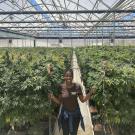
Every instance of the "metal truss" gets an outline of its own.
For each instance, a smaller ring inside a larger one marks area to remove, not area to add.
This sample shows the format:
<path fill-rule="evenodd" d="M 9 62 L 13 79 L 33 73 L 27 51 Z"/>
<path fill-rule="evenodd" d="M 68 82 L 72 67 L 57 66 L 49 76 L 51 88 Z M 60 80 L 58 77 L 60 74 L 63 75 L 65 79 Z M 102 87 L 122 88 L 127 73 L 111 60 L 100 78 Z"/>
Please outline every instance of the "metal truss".
<path fill-rule="evenodd" d="M 92 22 L 90 23 L 99 22 L 135 22 L 135 20 L 74 20 L 76 21 L 72 20 L 68 20 L 70 21 L 0 21 L 1 25 L 2 24 L 8 23 L 6 24 L 13 23 L 18 23 L 16 24 L 23 23 L 31 23 L 29 24 L 34 23 L 56 23 L 54 24 L 59 23 L 87 23 Z"/>
<path fill-rule="evenodd" d="M 133 35 L 135 31 L 134 26 L 135 28 L 135 1 L 131 0 L 111 0 L 107 4 L 107 0 L 0 0 L 0 31 L 4 30 L 11 33 L 16 32 L 23 35 L 24 33 L 30 37 L 29 35 L 35 38 L 41 37 L 50 38 L 73 38 L 73 35 L 77 34 L 75 38 L 87 38 L 93 37 L 93 38 L 100 37 L 108 37 L 108 38 L 112 36 L 116 38 L 125 36 L 130 37 L 126 35 Z M 91 36 L 93 33 L 94 37 Z"/>
<path fill-rule="evenodd" d="M 111 10 L 71 10 L 67 11 L 69 10 L 64 10 L 50 11 L 4 11 L 0 12 L 0 15 L 7 15 L 22 14 L 86 14 L 91 13 L 92 14 L 96 13 L 100 14 L 105 13 L 135 13 L 135 10 L 134 9 L 128 10 L 130 9 L 126 10 L 116 10 L 118 9 L 114 10 L 115 9 Z"/>
<path fill-rule="evenodd" d="M 65 37 L 62 38 L 65 39 L 110 39 L 110 36 L 96 36 L 98 37 L 93 36 L 85 37 L 85 38 L 81 36 L 80 37 L 74 36 L 76 37 L 72 36 L 74 37 L 69 37 L 65 36 Z M 135 36 L 117 36 L 114 38 L 119 39 L 134 39 L 135 37 Z M 59 37 L 36 37 L 36 39 L 59 39 Z"/>

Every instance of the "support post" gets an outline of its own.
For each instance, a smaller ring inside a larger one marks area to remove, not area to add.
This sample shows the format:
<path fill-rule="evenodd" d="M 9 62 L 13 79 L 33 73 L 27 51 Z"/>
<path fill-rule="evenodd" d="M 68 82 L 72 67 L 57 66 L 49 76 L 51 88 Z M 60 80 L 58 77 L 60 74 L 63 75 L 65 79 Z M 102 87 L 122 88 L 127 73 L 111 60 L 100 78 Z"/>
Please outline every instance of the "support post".
<path fill-rule="evenodd" d="M 47 49 L 48 47 L 48 37 L 47 39 Z"/>
<path fill-rule="evenodd" d="M 96 38 L 97 36 L 96 41 L 96 47 L 98 44 L 98 40 L 97 31 L 97 27 L 96 30 Z"/>
<path fill-rule="evenodd" d="M 92 48 L 93 46 L 93 37 L 92 39 Z"/>
<path fill-rule="evenodd" d="M 102 24 L 102 47 L 103 45 L 103 22 Z"/>
<path fill-rule="evenodd" d="M 112 15 L 114 15 L 114 19 L 113 26 L 113 44 L 115 47 L 115 13 Z"/>
<path fill-rule="evenodd" d="M 71 34 L 71 49 L 73 47 L 72 38 L 72 31 Z"/>
<path fill-rule="evenodd" d="M 36 40 L 34 38 L 34 47 L 36 47 Z"/>

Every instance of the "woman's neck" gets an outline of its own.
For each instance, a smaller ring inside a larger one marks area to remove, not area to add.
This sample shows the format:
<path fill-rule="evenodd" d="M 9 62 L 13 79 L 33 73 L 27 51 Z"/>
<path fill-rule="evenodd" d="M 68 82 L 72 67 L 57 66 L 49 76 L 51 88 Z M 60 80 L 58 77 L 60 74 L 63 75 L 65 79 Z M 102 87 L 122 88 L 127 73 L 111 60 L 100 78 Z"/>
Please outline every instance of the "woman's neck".
<path fill-rule="evenodd" d="M 65 80 L 65 85 L 68 87 L 70 87 L 74 84 L 71 82 L 66 82 Z"/>

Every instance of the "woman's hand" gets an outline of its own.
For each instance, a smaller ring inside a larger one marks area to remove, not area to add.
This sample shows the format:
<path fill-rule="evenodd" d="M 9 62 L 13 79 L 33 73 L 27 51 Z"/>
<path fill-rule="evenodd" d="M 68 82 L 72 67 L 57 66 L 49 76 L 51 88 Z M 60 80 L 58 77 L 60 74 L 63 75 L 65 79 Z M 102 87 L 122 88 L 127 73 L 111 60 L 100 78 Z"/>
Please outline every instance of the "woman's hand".
<path fill-rule="evenodd" d="M 96 85 L 92 86 L 90 90 L 90 94 L 91 96 L 95 94 L 96 92 L 96 86 L 94 86 Z"/>
<path fill-rule="evenodd" d="M 54 97 L 53 93 L 48 93 L 48 97 L 51 101 L 52 99 L 53 101 Z"/>
<path fill-rule="evenodd" d="M 48 74 L 51 75 L 53 71 L 53 67 L 52 64 L 48 64 L 47 67 Z"/>
<path fill-rule="evenodd" d="M 52 94 L 54 93 L 48 93 L 48 98 L 54 102 L 58 104 L 61 104 L 59 99 Z"/>
<path fill-rule="evenodd" d="M 89 92 L 85 95 L 87 96 L 79 95 L 80 102 L 81 101 L 83 103 L 91 98 L 91 96 L 95 94 L 96 92 L 96 86 L 92 86 L 91 90 L 89 90 Z"/>

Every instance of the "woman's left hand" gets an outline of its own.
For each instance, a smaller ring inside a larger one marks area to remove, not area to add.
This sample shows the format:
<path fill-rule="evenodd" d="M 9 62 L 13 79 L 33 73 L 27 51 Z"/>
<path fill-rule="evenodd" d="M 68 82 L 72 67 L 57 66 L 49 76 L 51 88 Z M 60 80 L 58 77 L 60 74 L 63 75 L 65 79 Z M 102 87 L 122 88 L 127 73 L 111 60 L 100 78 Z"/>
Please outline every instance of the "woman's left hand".
<path fill-rule="evenodd" d="M 92 86 L 90 90 L 90 94 L 91 96 L 95 94 L 96 92 L 96 86 L 94 86 L 96 85 Z"/>

